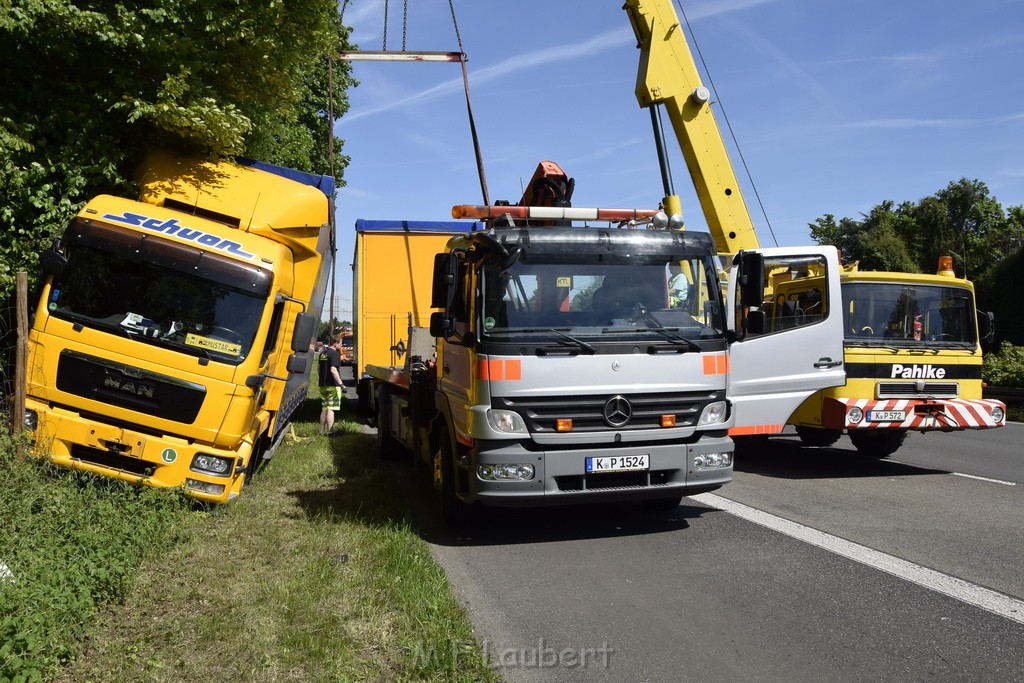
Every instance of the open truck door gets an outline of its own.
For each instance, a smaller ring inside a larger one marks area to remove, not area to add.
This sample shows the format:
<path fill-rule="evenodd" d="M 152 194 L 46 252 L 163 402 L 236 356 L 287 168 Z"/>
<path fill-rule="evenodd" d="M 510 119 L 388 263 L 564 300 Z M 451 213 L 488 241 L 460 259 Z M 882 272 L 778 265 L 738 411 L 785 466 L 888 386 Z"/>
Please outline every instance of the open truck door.
<path fill-rule="evenodd" d="M 829 246 L 760 249 L 741 252 L 734 257 L 729 277 L 727 323 L 736 340 L 731 344 L 729 391 L 735 413 L 735 426 L 729 431 L 733 436 L 780 433 L 791 415 L 801 403 L 817 390 L 844 384 L 843 347 L 843 315 L 837 250 Z"/>

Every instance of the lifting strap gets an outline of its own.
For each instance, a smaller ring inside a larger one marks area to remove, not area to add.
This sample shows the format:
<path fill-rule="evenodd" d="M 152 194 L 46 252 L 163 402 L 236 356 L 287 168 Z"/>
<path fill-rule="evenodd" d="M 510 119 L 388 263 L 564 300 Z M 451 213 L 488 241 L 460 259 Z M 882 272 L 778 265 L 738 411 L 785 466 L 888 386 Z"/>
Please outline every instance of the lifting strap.
<path fill-rule="evenodd" d="M 490 204 L 489 194 L 481 149 L 472 107 L 466 63 L 468 59 L 463 47 L 455 13 L 454 0 L 448 1 L 459 50 L 455 52 L 406 51 L 407 15 L 408 0 L 403 0 L 403 30 L 401 51 L 387 51 L 387 40 L 388 6 L 391 0 L 385 0 L 383 49 L 379 51 L 368 51 L 356 50 L 339 52 L 338 58 L 348 61 L 403 61 L 426 62 L 459 62 L 461 69 L 469 123 L 483 201 L 486 206 Z M 340 17 L 343 24 L 344 12 L 349 0 L 343 0 Z"/>

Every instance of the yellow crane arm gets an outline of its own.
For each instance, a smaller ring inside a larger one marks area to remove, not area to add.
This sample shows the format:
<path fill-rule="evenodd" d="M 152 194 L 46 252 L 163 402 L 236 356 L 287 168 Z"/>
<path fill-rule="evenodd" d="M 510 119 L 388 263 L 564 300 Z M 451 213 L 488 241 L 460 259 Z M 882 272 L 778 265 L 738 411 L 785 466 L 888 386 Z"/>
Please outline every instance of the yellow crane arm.
<path fill-rule="evenodd" d="M 722 137 L 712 111 L 709 90 L 702 85 L 698 71 L 671 0 L 625 0 L 624 8 L 628 15 L 641 51 L 635 94 L 642 108 L 664 105 L 678 141 L 711 234 L 720 252 L 733 254 L 742 249 L 754 249 L 760 246 Z M 678 212 L 679 198 L 670 196 L 666 198 L 666 210 L 672 213 Z"/>

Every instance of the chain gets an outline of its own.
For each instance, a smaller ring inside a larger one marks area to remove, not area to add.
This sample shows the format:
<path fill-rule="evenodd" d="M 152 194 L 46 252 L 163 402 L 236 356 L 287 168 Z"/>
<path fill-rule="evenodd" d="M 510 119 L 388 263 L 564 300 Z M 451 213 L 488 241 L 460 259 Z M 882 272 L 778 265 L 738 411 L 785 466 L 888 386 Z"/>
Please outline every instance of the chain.
<path fill-rule="evenodd" d="M 454 0 L 449 0 L 449 5 L 454 27 L 459 48 L 460 52 L 464 53 L 464 51 L 458 26 L 455 11 L 454 4 Z"/>
<path fill-rule="evenodd" d="M 384 16 L 383 39 L 383 43 L 382 50 L 387 51 L 387 40 L 388 18 L 388 11 L 390 0 L 385 0 L 384 5 Z"/>
<path fill-rule="evenodd" d="M 402 52 L 406 51 L 407 18 L 408 0 L 404 0 L 403 5 L 403 15 L 402 38 Z"/>

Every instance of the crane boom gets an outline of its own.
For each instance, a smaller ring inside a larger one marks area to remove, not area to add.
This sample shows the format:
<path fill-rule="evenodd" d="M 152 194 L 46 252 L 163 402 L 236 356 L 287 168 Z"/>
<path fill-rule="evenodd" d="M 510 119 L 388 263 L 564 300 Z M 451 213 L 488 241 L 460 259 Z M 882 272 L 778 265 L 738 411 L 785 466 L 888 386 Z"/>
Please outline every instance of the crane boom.
<path fill-rule="evenodd" d="M 744 249 L 757 249 L 760 245 L 754 227 L 712 110 L 709 91 L 703 85 L 671 0 L 626 0 L 624 8 L 628 15 L 641 51 L 635 93 L 640 106 L 645 108 L 663 105 L 677 137 L 709 229 L 720 253 L 735 253 Z M 666 211 L 680 214 L 679 198 L 669 195 L 666 199 Z M 661 135 L 656 125 L 654 134 Z"/>

